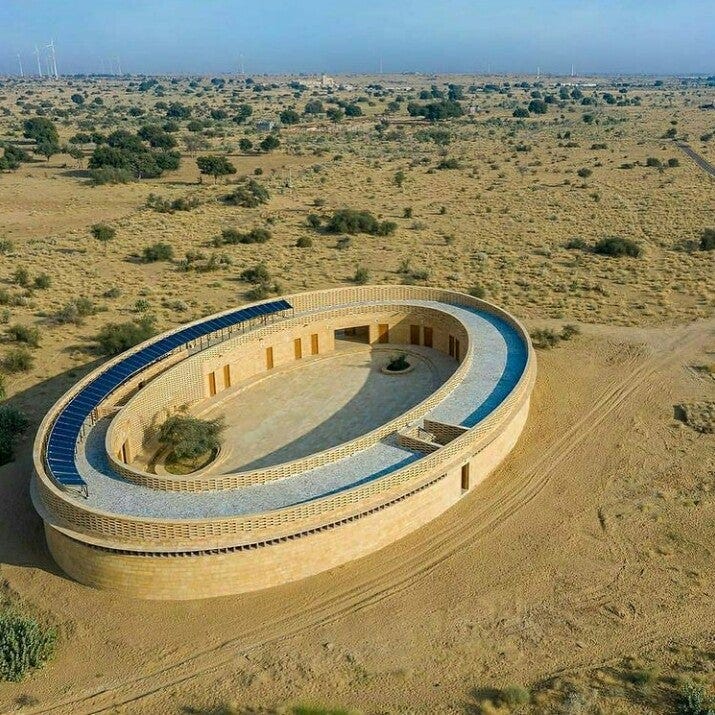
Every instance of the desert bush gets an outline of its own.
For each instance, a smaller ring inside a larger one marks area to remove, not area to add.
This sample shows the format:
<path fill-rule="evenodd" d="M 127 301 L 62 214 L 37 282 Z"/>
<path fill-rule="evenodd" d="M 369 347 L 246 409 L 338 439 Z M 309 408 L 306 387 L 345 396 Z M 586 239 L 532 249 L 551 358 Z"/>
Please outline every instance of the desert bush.
<path fill-rule="evenodd" d="M 21 287 L 29 287 L 29 271 L 24 267 L 19 267 L 12 273 L 12 282 Z"/>
<path fill-rule="evenodd" d="M 530 337 L 535 348 L 540 349 L 548 349 L 557 345 L 560 341 L 560 335 L 552 329 L 548 328 L 541 328 L 530 331 Z"/>
<path fill-rule="evenodd" d="M 228 204 L 250 208 L 254 208 L 262 204 L 267 203 L 270 197 L 268 190 L 261 184 L 254 179 L 250 179 L 238 187 L 230 194 L 224 197 L 224 201 Z"/>
<path fill-rule="evenodd" d="M 354 242 L 350 236 L 342 236 L 337 239 L 336 244 L 336 248 L 339 250 L 344 250 L 350 248 Z"/>
<path fill-rule="evenodd" d="M 51 277 L 46 273 L 40 273 L 34 278 L 33 284 L 36 289 L 43 290 L 49 288 L 51 284 Z"/>
<path fill-rule="evenodd" d="M 29 425 L 29 422 L 23 413 L 16 408 L 9 405 L 0 406 L 0 466 L 13 460 L 13 448 L 17 437 L 23 433 Z"/>
<path fill-rule="evenodd" d="M 500 691 L 499 698 L 500 702 L 504 704 L 511 709 L 520 706 L 527 704 L 531 698 L 529 691 L 521 685 L 510 685 Z"/>
<path fill-rule="evenodd" d="M 677 696 L 676 703 L 676 712 L 680 715 L 715 715 L 715 698 L 707 691 L 705 686 L 691 682 L 688 682 L 682 686 Z"/>
<path fill-rule="evenodd" d="M 358 233 L 377 234 L 379 226 L 378 220 L 368 211 L 362 211 L 346 208 L 337 210 L 328 221 L 325 228 L 326 231 L 332 233 L 345 233 L 354 234 Z"/>
<path fill-rule="evenodd" d="M 14 250 L 14 245 L 11 240 L 3 237 L 0 241 L 0 255 L 6 255 Z"/>
<path fill-rule="evenodd" d="M 123 323 L 109 323 L 100 330 L 96 337 L 96 341 L 102 353 L 108 356 L 117 355 L 151 337 L 155 332 L 154 320 L 151 316 L 145 315 L 137 320 Z"/>
<path fill-rule="evenodd" d="M 189 416 L 175 415 L 166 420 L 159 429 L 158 436 L 158 442 L 168 448 L 170 452 L 170 456 L 178 460 L 186 460 L 198 457 L 219 448 L 221 444 L 221 434 L 225 428 L 222 418 L 218 418 L 211 420 L 205 420 Z"/>
<path fill-rule="evenodd" d="M 3 357 L 2 362 L 2 366 L 5 371 L 9 373 L 27 372 L 34 366 L 34 359 L 31 353 L 24 347 L 17 347 L 7 351 Z"/>
<path fill-rule="evenodd" d="M 312 238 L 306 236 L 302 236 L 298 238 L 296 243 L 296 247 L 301 248 L 308 248 L 312 247 L 313 243 Z"/>
<path fill-rule="evenodd" d="M 84 322 L 84 318 L 96 313 L 97 309 L 93 302 L 89 298 L 80 297 L 69 302 L 55 314 L 55 321 L 61 324 L 71 323 L 76 325 L 80 325 Z"/>
<path fill-rule="evenodd" d="M 560 337 L 561 339 L 567 341 L 581 333 L 581 329 L 577 325 L 571 324 L 567 324 L 562 327 Z"/>
<path fill-rule="evenodd" d="M 455 158 L 447 158 L 442 160 L 437 164 L 436 168 L 440 170 L 460 169 L 462 166 L 461 162 Z"/>
<path fill-rule="evenodd" d="M 364 285 L 368 283 L 370 279 L 370 275 L 368 269 L 362 266 L 358 266 L 353 277 L 354 282 L 359 285 Z"/>
<path fill-rule="evenodd" d="M 593 173 L 591 169 L 587 167 L 582 167 L 584 168 L 580 168 L 577 172 L 577 175 L 582 178 L 586 178 L 590 177 Z"/>
<path fill-rule="evenodd" d="M 56 630 L 50 627 L 44 627 L 36 619 L 10 612 L 0 613 L 0 679 L 15 682 L 21 681 L 30 671 L 43 665 L 53 654 L 55 650 L 57 637 Z"/>
<path fill-rule="evenodd" d="M 104 223 L 97 223 L 92 226 L 90 230 L 91 235 L 97 240 L 103 243 L 110 241 L 116 237 L 116 229 Z"/>
<path fill-rule="evenodd" d="M 142 253 L 142 257 L 145 262 L 170 261 L 173 257 L 173 247 L 169 244 L 162 242 L 158 242 L 144 248 Z"/>
<path fill-rule="evenodd" d="M 658 158 L 652 157 L 648 157 L 646 160 L 646 167 L 660 168 L 662 167 L 662 163 Z"/>
<path fill-rule="evenodd" d="M 240 276 L 240 280 L 246 282 L 259 284 L 262 283 L 268 283 L 271 279 L 269 271 L 264 263 L 260 263 L 241 272 Z"/>
<path fill-rule="evenodd" d="M 214 246 L 242 244 L 263 243 L 267 242 L 272 236 L 271 232 L 263 228 L 255 228 L 247 232 L 240 232 L 235 229 L 224 229 L 220 236 L 214 238 L 213 242 Z"/>
<path fill-rule="evenodd" d="M 403 218 L 407 219 L 411 219 L 413 216 L 413 209 L 410 207 L 405 207 L 403 211 Z"/>
<path fill-rule="evenodd" d="M 318 230 L 321 226 L 322 221 L 320 216 L 314 213 L 312 213 L 307 216 L 306 221 L 309 227 Z"/>
<path fill-rule="evenodd" d="M 173 200 L 167 199 L 152 193 L 148 195 L 146 206 L 160 213 L 173 213 L 179 211 L 190 211 L 200 205 L 200 201 L 197 197 L 189 198 L 180 197 Z"/>
<path fill-rule="evenodd" d="M 705 251 L 715 250 L 715 228 L 707 228 L 702 231 L 700 241 L 700 250 Z"/>
<path fill-rule="evenodd" d="M 472 296 L 479 299 L 483 299 L 486 294 L 486 289 L 481 285 L 477 284 L 468 289 L 468 293 Z"/>
<path fill-rule="evenodd" d="M 17 342 L 23 343 L 31 347 L 39 347 L 40 332 L 38 326 L 28 326 L 20 324 L 15 324 L 8 327 L 8 334 L 11 339 Z"/>
<path fill-rule="evenodd" d="M 106 166 L 103 166 L 98 168 L 90 170 L 90 174 L 91 182 L 96 186 L 111 184 L 125 184 L 133 181 L 134 176 L 130 169 Z"/>
<path fill-rule="evenodd" d="M 569 250 L 585 250 L 589 247 L 586 241 L 580 237 L 571 237 L 567 242 L 564 247 Z"/>
<path fill-rule="evenodd" d="M 642 255 L 642 250 L 638 244 L 630 239 L 614 236 L 601 238 L 594 246 L 594 252 L 598 254 L 613 257 L 621 257 L 625 256 L 634 257 L 638 257 Z"/>

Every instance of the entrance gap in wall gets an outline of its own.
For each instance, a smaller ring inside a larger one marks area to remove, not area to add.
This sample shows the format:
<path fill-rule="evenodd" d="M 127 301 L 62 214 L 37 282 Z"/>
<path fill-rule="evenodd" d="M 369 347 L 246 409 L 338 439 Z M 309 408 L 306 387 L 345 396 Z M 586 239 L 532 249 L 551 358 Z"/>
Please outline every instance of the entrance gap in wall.
<path fill-rule="evenodd" d="M 311 355 L 315 355 L 319 354 L 319 337 L 317 333 L 311 335 Z"/>
<path fill-rule="evenodd" d="M 271 370 L 274 366 L 273 347 L 266 347 L 266 369 Z"/>
<path fill-rule="evenodd" d="M 294 341 L 294 356 L 296 360 L 301 359 L 302 357 L 302 342 L 301 338 L 295 338 Z"/>
<path fill-rule="evenodd" d="M 216 378 L 215 372 L 211 372 L 208 376 L 209 384 L 209 396 L 213 396 L 217 394 Z"/>
<path fill-rule="evenodd" d="M 425 325 L 423 329 L 424 333 L 424 346 L 431 348 L 433 347 L 433 329 Z"/>
<path fill-rule="evenodd" d="M 410 325 L 410 345 L 420 345 L 420 325 Z"/>
<path fill-rule="evenodd" d="M 335 332 L 335 341 L 341 340 L 344 341 L 369 344 L 369 326 L 367 325 L 348 328 L 336 329 Z"/>

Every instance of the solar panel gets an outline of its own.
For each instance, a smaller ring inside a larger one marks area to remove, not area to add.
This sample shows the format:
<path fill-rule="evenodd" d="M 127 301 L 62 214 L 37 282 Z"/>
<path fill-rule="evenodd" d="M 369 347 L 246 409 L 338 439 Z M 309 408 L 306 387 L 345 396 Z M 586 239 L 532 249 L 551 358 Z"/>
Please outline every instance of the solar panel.
<path fill-rule="evenodd" d="M 132 376 L 165 356 L 173 349 L 188 342 L 251 319 L 291 308 L 290 304 L 283 299 L 236 310 L 221 317 L 208 319 L 202 323 L 182 329 L 145 347 L 104 371 L 87 385 L 66 404 L 52 426 L 48 439 L 46 463 L 52 475 L 59 484 L 66 486 L 86 486 L 74 463 L 74 453 L 76 442 L 86 418 L 106 397 L 123 384 Z"/>

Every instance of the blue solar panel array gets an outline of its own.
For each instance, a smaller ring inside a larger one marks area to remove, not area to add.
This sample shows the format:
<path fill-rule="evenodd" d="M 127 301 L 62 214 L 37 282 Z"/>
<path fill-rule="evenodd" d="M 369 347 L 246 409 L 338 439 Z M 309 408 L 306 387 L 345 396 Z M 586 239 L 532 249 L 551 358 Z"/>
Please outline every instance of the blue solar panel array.
<path fill-rule="evenodd" d="M 84 387 L 62 410 L 52 426 L 47 443 L 46 462 L 52 475 L 61 485 L 86 489 L 86 484 L 78 472 L 75 462 L 75 448 L 85 421 L 102 401 L 128 380 L 178 347 L 212 333 L 255 319 L 291 309 L 291 305 L 286 300 L 278 300 L 238 310 L 183 329 L 159 340 L 130 355 L 102 373 Z"/>

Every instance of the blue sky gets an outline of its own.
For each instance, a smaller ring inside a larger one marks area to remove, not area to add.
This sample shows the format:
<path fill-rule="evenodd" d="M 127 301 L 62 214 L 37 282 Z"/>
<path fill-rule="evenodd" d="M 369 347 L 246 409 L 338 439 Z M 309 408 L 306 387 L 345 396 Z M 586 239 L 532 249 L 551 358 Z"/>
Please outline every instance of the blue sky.
<path fill-rule="evenodd" d="M 538 65 L 542 72 L 569 73 L 572 62 L 578 72 L 639 73 L 715 73 L 715 0 L 501 0 L 492 2 L 460 0 L 183 0 L 0 0 L 0 73 L 17 73 L 16 54 L 20 51 L 26 71 L 34 68 L 33 46 L 55 39 L 60 73 L 99 72 L 118 56 L 124 71 L 136 73 L 217 73 L 238 71 L 241 54 L 248 74 L 299 72 L 378 72 L 381 57 L 384 71 L 459 72 L 535 72 Z"/>

